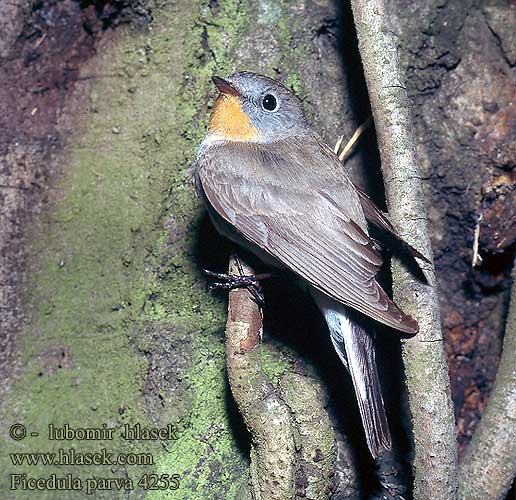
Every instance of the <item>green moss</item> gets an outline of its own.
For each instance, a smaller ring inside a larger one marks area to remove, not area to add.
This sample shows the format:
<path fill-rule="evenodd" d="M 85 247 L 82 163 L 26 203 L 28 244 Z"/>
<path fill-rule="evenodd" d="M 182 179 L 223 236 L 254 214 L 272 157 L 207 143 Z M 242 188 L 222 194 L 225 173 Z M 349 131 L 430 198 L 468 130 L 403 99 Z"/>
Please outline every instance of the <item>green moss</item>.
<path fill-rule="evenodd" d="M 153 425 L 140 394 L 150 369 L 148 359 L 170 343 L 189 338 L 192 344 L 191 368 L 185 367 L 182 384 L 189 387 L 182 392 L 181 410 L 173 409 L 174 395 L 170 394 L 159 424 L 180 418 L 180 440 L 168 444 L 165 453 L 160 442 L 127 442 L 118 438 L 111 442 L 72 442 L 80 452 L 95 451 L 105 446 L 111 452 L 152 451 L 156 462 L 154 470 L 181 475 L 181 487 L 173 498 L 223 497 L 245 473 L 246 467 L 227 421 L 223 338 L 224 306 L 206 293 L 192 257 L 198 227 L 200 208 L 185 174 L 205 129 L 206 116 L 198 117 L 216 62 L 201 62 L 203 31 L 213 15 L 200 15 L 200 5 L 184 2 L 156 11 L 153 32 L 137 35 L 127 32 L 110 52 L 98 57 L 95 73 L 118 75 L 97 81 L 92 92 L 92 112 L 84 117 L 84 132 L 71 141 L 67 173 L 57 187 L 62 194 L 32 232 L 34 244 L 30 291 L 26 300 L 33 312 L 21 348 L 23 369 L 12 391 L 12 402 L 2 419 L 9 424 L 18 420 L 41 435 L 18 443 L 3 436 L 2 450 L 10 451 L 54 451 L 64 443 L 48 441 L 45 431 L 49 423 L 79 427 L 99 427 L 103 422 L 120 430 L 125 422 Z M 4 454 L 2 465 L 10 472 L 25 472 L 32 477 L 48 477 L 51 472 L 83 478 L 94 476 L 139 478 L 143 470 L 135 466 L 113 471 L 102 467 L 65 467 L 50 471 L 43 467 L 11 467 Z M 220 13 L 222 28 L 209 27 L 209 42 L 218 60 L 224 61 L 224 37 L 233 38 L 244 17 L 236 2 L 226 2 Z M 42 492 L 40 498 L 56 498 L 56 491 Z M 133 494 L 141 497 L 143 491 L 135 487 Z M 68 492 L 62 497 L 75 498 L 75 493 Z M 1 491 L 9 491 L 4 480 Z M 216 481 L 219 487 L 208 493 Z M 112 490 L 103 495 L 112 498 Z"/>
<path fill-rule="evenodd" d="M 186 174 L 204 134 L 209 112 L 207 98 L 215 94 L 209 77 L 217 73 L 228 74 L 236 67 L 233 56 L 242 41 L 261 29 L 251 21 L 258 15 L 244 1 L 224 0 L 212 11 L 207 1 L 182 1 L 155 7 L 153 29 L 143 34 L 127 29 L 83 74 L 111 75 L 94 81 L 88 111 L 80 118 L 81 126 L 68 147 L 65 174 L 57 187 L 54 203 L 31 230 L 33 244 L 29 291 L 25 300 L 31 315 L 20 344 L 21 368 L 2 419 L 6 428 L 16 421 L 41 434 L 15 443 L 2 432 L 1 445 L 4 451 L 51 451 L 72 445 L 79 451 L 151 452 L 155 458 L 154 472 L 180 475 L 180 489 L 172 492 L 150 491 L 148 496 L 173 499 L 247 498 L 247 453 L 239 448 L 228 415 L 228 394 L 224 361 L 223 332 L 226 306 L 207 292 L 194 257 L 202 211 Z M 120 430 L 125 422 L 150 426 L 178 422 L 181 436 L 171 443 L 126 441 L 117 436 L 112 442 L 50 442 L 44 433 L 49 423 L 76 427 L 98 427 L 105 423 Z M 11 496 L 5 479 L 11 472 L 24 472 L 33 477 L 72 473 L 74 477 L 129 477 L 136 483 L 144 469 L 137 467 L 13 467 L 5 452 L 0 459 L 4 472 L 0 496 Z M 301 83 L 295 67 L 304 50 L 304 44 L 293 45 L 284 18 L 288 2 L 262 4 L 261 19 L 278 19 L 280 51 L 270 61 L 288 68 L 287 84 L 297 92 Z M 263 349 L 262 361 L 268 376 L 276 382 L 291 363 L 278 351 Z M 42 491 L 37 498 L 83 498 L 83 493 Z M 98 498 L 113 498 L 113 490 L 96 493 Z M 132 497 L 142 497 L 143 491 L 135 486 Z"/>
<path fill-rule="evenodd" d="M 234 486 L 245 478 L 247 466 L 245 458 L 238 452 L 228 419 L 226 378 L 224 360 L 223 330 L 225 321 L 225 308 L 210 297 L 204 289 L 195 286 L 191 279 L 197 272 L 191 260 L 191 252 L 187 251 L 173 256 L 167 265 L 184 271 L 183 280 L 175 279 L 173 284 L 156 283 L 159 303 L 163 312 L 174 310 L 194 322 L 186 334 L 193 335 L 192 367 L 184 375 L 191 397 L 181 437 L 160 459 L 158 471 L 162 473 L 173 471 L 181 476 L 180 488 L 176 491 L 165 493 L 157 491 L 149 493 L 151 497 L 180 499 L 225 497 L 234 498 L 242 489 L 236 490 Z M 211 82 L 210 77 L 216 72 L 229 73 L 231 69 L 227 53 L 238 38 L 238 31 L 243 29 L 247 20 L 243 2 L 223 2 L 217 15 L 205 10 L 198 22 L 200 27 L 199 44 L 205 35 L 214 58 L 199 68 L 195 66 L 195 76 L 201 84 L 187 90 L 194 105 L 188 114 L 193 121 L 198 110 L 198 103 L 204 101 Z M 192 193 L 183 189 L 184 182 L 180 182 L 176 190 L 172 190 L 168 211 L 177 220 L 191 218 L 191 208 L 184 201 L 192 199 Z M 200 142 L 205 130 L 207 114 L 200 119 L 200 124 L 194 132 L 189 121 L 183 134 L 191 140 L 193 146 Z M 181 239 L 177 244 L 187 248 L 193 246 L 196 230 Z M 202 47 L 194 45 L 188 48 L 193 58 L 202 51 Z M 201 306 L 192 319 L 192 306 L 195 302 Z M 199 296 L 194 300 L 187 295 L 192 292 Z M 171 324 L 177 323 L 179 317 L 171 318 Z M 163 240 L 167 239 L 169 234 L 163 233 Z"/>
<path fill-rule="evenodd" d="M 263 370 L 267 377 L 274 385 L 278 384 L 280 377 L 292 367 L 293 361 L 286 356 L 284 352 L 279 351 L 264 343 L 260 351 L 260 362 Z M 295 359 L 293 355 L 291 359 Z"/>

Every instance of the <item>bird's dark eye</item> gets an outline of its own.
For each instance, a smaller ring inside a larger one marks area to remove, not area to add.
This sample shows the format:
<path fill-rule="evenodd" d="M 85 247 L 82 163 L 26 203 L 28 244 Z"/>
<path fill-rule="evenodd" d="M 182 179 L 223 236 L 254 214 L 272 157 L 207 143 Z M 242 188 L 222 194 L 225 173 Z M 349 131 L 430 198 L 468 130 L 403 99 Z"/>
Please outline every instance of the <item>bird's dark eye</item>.
<path fill-rule="evenodd" d="M 274 111 L 277 107 L 277 101 L 275 97 L 271 94 L 266 94 L 268 95 L 265 95 L 262 101 L 262 105 L 265 110 L 270 111 Z"/>

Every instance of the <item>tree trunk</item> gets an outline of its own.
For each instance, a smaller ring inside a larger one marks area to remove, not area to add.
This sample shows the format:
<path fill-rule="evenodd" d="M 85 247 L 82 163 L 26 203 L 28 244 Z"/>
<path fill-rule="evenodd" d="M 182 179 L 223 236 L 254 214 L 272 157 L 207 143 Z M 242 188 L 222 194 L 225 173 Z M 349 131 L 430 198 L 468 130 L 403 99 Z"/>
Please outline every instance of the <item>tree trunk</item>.
<path fill-rule="evenodd" d="M 205 257 L 215 267 L 228 257 L 208 258 L 223 242 L 209 230 L 187 172 L 204 133 L 215 92 L 210 77 L 243 68 L 272 74 L 306 97 L 319 128 L 332 142 L 338 133 L 351 134 L 354 127 L 345 74 L 341 70 L 336 35 L 338 12 L 329 1 L 308 9 L 294 2 L 254 3 L 235 1 L 164 2 L 148 10 L 143 3 L 117 12 L 115 3 L 96 9 L 70 1 L 27 6 L 22 1 L 2 16 L 11 31 L 11 45 L 4 43 L 5 79 L 2 152 L 6 163 L 2 192 L 10 216 L 3 220 L 9 257 L 3 263 L 4 277 L 16 274 L 8 304 L 14 316 L 1 328 L 10 334 L 5 346 L 8 386 L 2 389 L 2 450 L 13 451 L 49 451 L 75 446 L 79 452 L 152 453 L 153 467 L 120 466 L 63 466 L 51 471 L 47 466 L 13 466 L 5 453 L 1 459 L 5 470 L 30 477 L 71 474 L 82 481 L 82 491 L 69 493 L 69 498 L 84 496 L 87 477 L 125 478 L 132 481 L 131 497 L 143 497 L 145 483 L 138 485 L 144 471 L 179 475 L 179 487 L 173 498 L 248 498 L 248 438 L 228 389 L 224 355 L 225 295 L 210 295 L 200 269 Z M 306 376 L 320 381 L 320 376 L 287 347 L 272 339 L 261 363 L 273 385 L 282 374 L 311 370 Z M 48 424 L 73 428 L 115 428 L 113 441 L 49 441 Z M 176 425 L 176 439 L 140 441 L 119 438 L 125 424 L 147 426 Z M 11 425 L 18 422 L 39 435 L 15 441 L 7 434 Z M 357 486 L 352 475 L 341 473 L 339 489 L 352 495 Z M 351 460 L 341 441 L 340 464 Z M 4 474 L 1 490 L 8 497 L 10 485 Z M 22 61 L 34 61 L 31 73 L 23 68 Z M 54 498 L 55 491 L 43 491 L 40 498 Z M 320 81 L 329 82 L 328 91 L 321 92 Z M 97 494 L 112 497 L 112 489 Z M 40 67 L 34 54 L 45 59 Z"/>
<path fill-rule="evenodd" d="M 265 73 L 282 81 L 302 97 L 310 120 L 330 145 L 342 133 L 347 139 L 370 112 L 349 5 L 328 0 L 308 1 L 201 0 L 80 2 L 73 0 L 41 2 L 11 1 L 0 11 L 0 259 L 1 327 L 0 386 L 2 497 L 13 497 L 10 474 L 26 474 L 29 478 L 70 477 L 81 480 L 81 490 L 64 492 L 61 498 L 83 498 L 88 486 L 100 498 L 142 498 L 153 481 L 146 473 L 178 475 L 177 491 L 152 492 L 153 496 L 180 499 L 251 499 L 249 436 L 228 388 L 225 358 L 226 295 L 209 293 L 200 267 L 226 271 L 230 248 L 212 229 L 194 193 L 188 171 L 203 136 L 215 91 L 209 77 L 242 69 Z M 514 254 L 514 167 L 516 163 L 514 87 L 516 51 L 510 5 L 502 0 L 484 6 L 457 0 L 389 0 L 387 9 L 399 46 L 415 117 L 415 133 L 429 215 L 441 303 L 441 316 L 451 374 L 460 450 L 464 449 L 484 408 L 497 369 L 508 302 L 510 264 Z M 403 427 L 404 400 L 397 340 L 380 338 L 387 406 L 397 449 L 392 466 L 379 464 L 380 487 L 363 441 L 349 378 L 337 360 L 315 307 L 297 287 L 275 282 L 266 286 L 265 333 L 260 359 L 268 383 L 281 392 L 281 381 L 307 380 L 307 395 L 314 386 L 331 420 L 338 449 L 331 499 L 407 494 L 411 468 L 403 466 L 408 448 Z M 80 452 L 151 453 L 153 465 L 14 465 L 7 453 L 68 450 Z M 376 138 L 370 131 L 346 164 L 357 183 L 384 204 Z M 113 440 L 49 440 L 48 425 L 115 429 Z M 124 424 L 148 427 L 174 426 L 170 439 L 122 439 Z M 480 218 L 478 245 L 483 265 L 470 268 L 475 229 Z M 120 478 L 124 494 L 98 478 Z M 37 498 L 60 498 L 50 484 Z M 36 495 L 17 486 L 16 499 Z M 25 425 L 27 436 L 18 441 L 20 426 Z"/>

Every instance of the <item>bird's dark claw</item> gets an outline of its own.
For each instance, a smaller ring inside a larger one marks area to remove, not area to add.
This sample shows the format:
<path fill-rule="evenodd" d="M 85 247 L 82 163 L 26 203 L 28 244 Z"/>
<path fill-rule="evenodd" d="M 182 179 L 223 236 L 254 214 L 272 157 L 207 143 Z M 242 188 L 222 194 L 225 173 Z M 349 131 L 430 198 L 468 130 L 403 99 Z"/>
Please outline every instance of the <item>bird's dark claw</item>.
<path fill-rule="evenodd" d="M 209 284 L 208 288 L 211 292 L 216 289 L 222 289 L 247 288 L 255 301 L 259 306 L 263 306 L 265 302 L 260 280 L 270 277 L 270 274 L 250 275 L 244 274 L 243 268 L 241 262 L 236 255 L 235 259 L 240 275 L 214 272 L 206 269 L 203 269 L 204 274 L 217 280 Z"/>
<path fill-rule="evenodd" d="M 255 275 L 235 274 L 221 273 L 210 271 L 206 269 L 203 269 L 204 274 L 210 277 L 216 278 L 222 282 L 213 284 L 220 288 L 227 288 L 242 287 L 249 286 L 258 282 L 258 280 Z"/>
<path fill-rule="evenodd" d="M 220 273 L 205 273 L 211 276 L 223 281 L 215 281 L 209 285 L 210 289 L 222 288 L 223 289 L 228 289 L 244 287 L 256 286 L 259 282 L 254 275 L 236 275 Z"/>
<path fill-rule="evenodd" d="M 208 276 L 211 277 L 222 279 L 224 279 L 228 277 L 229 275 L 224 273 L 220 273 L 211 271 L 206 269 L 202 269 L 203 273 Z"/>

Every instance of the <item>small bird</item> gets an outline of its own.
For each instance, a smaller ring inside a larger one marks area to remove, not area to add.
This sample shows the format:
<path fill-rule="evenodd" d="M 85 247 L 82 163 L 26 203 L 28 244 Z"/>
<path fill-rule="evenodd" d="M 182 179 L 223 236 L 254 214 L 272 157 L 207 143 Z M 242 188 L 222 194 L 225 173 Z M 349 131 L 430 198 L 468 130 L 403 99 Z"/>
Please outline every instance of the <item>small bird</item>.
<path fill-rule="evenodd" d="M 279 82 L 265 76 L 249 72 L 238 72 L 225 79 L 213 77 L 213 81 L 220 93 L 212 109 L 207 133 L 200 147 L 193 169 L 196 192 L 204 202 L 214 225 L 220 233 L 257 256 L 268 265 L 290 270 L 306 282 L 327 323 L 334 348 L 351 375 L 369 449 L 375 459 L 382 450 L 391 448 L 391 440 L 375 361 L 374 332 L 364 326 L 362 314 L 409 335 L 419 332 L 417 322 L 399 309 L 387 295 L 375 279 L 382 263 L 379 244 L 369 236 L 367 220 L 401 239 L 393 225 L 366 195 L 354 185 L 334 152 L 309 125 L 305 117 L 301 101 Z M 403 242 L 414 255 L 424 259 L 419 252 Z"/>

